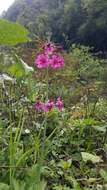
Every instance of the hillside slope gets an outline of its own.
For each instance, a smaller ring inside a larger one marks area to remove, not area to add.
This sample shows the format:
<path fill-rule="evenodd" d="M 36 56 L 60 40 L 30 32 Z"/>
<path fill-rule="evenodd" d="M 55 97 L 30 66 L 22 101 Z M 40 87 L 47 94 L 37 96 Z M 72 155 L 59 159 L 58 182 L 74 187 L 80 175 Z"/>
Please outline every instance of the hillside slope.
<path fill-rule="evenodd" d="M 68 48 L 70 47 L 72 43 L 76 43 L 88 45 L 95 48 L 96 51 L 107 51 L 107 0 L 71 0 L 52 0 L 54 1 L 48 0 L 16 0 L 7 11 L 3 17 L 12 21 L 18 21 L 28 29 L 29 29 L 32 38 L 35 38 L 35 36 L 39 36 L 41 38 L 45 38 L 48 32 L 52 34 L 52 39 L 57 42 L 61 43 L 67 47 Z"/>

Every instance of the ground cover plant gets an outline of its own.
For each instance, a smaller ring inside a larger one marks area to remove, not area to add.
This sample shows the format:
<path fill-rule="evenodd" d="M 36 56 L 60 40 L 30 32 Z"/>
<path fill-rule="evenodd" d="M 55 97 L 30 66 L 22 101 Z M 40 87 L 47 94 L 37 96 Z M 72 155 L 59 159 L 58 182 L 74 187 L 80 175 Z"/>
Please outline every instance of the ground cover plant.
<path fill-rule="evenodd" d="M 23 61 L 24 56 L 18 47 L 3 47 L 0 52 L 0 138 L 0 190 L 103 190 L 107 190 L 107 111 L 106 86 L 107 88 L 106 79 L 106 60 L 99 58 L 92 54 L 92 50 L 88 47 L 72 45 L 69 52 L 64 51 L 62 47 L 49 41 L 45 42 L 41 41 L 35 51 L 34 48 L 30 57 Z M 30 59 L 30 65 L 25 63 Z M 17 42 L 13 43 L 14 46 Z"/>

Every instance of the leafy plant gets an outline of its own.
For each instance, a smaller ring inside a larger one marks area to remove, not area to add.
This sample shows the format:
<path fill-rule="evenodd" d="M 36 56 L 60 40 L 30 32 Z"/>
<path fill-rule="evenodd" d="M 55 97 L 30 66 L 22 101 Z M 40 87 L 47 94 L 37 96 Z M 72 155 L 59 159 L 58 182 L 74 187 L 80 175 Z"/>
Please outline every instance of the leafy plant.
<path fill-rule="evenodd" d="M 29 40 L 28 36 L 28 32 L 27 29 L 24 28 L 24 27 L 17 23 L 13 23 L 9 21 L 0 19 L 0 45 L 15 45 L 19 43 L 25 42 Z"/>
<path fill-rule="evenodd" d="M 0 183 L 0 190 L 9 190 L 9 186 L 3 183 Z"/>

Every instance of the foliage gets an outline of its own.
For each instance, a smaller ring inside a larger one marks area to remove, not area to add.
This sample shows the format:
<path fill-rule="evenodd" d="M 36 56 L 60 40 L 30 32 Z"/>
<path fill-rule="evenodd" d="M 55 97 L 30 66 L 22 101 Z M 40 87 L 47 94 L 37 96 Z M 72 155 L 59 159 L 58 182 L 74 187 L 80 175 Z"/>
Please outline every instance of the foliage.
<path fill-rule="evenodd" d="M 105 51 L 107 50 L 106 46 L 107 42 L 106 35 L 107 37 L 107 1 L 105 0 L 69 0 L 56 0 L 52 1 L 48 0 L 29 0 L 31 1 L 25 0 L 20 1 L 16 0 L 8 10 L 3 16 L 3 17 L 12 21 L 17 21 L 29 29 L 32 38 L 36 38 L 38 36 L 46 39 L 48 31 L 52 37 L 52 39 L 57 42 L 63 43 L 64 47 L 69 48 L 72 43 L 79 43 L 90 46 L 95 48 L 95 51 Z"/>
<path fill-rule="evenodd" d="M 13 23 L 6 20 L 0 20 L 0 45 L 16 45 L 16 44 L 28 41 L 28 32 L 24 27 L 17 23 Z"/>
<path fill-rule="evenodd" d="M 13 50 L 2 52 L 1 65 L 2 63 L 1 72 L 6 73 L 13 79 L 15 78 L 15 82 L 11 82 L 14 80 L 8 80 L 4 77 L 0 77 L 0 100 L 1 104 L 0 111 L 0 173 L 0 189 L 5 190 L 69 190 L 91 190 L 106 189 L 107 179 L 106 169 L 107 155 L 107 128 L 106 123 L 107 109 L 107 100 L 105 95 L 102 90 L 105 80 L 102 76 L 105 69 L 105 64 L 106 60 L 100 59 L 91 53 L 89 48 L 82 46 L 77 46 L 73 45 L 68 53 L 63 51 L 63 55 L 65 59 L 65 67 L 60 70 L 49 70 L 49 96 L 56 100 L 58 96 L 63 96 L 64 104 L 64 108 L 61 113 L 56 109 L 51 110 L 46 116 L 47 122 L 44 119 L 45 113 L 35 111 L 34 106 L 35 100 L 42 99 L 44 102 L 47 90 L 46 81 L 46 76 L 45 71 L 40 71 L 37 68 L 33 71 L 30 66 L 26 65 L 27 71 L 29 71 L 29 66 L 31 71 L 26 73 L 25 65 Z M 45 132 L 46 138 L 44 142 L 44 127 L 46 124 L 46 130 Z M 32 61 L 34 63 L 34 57 Z"/>

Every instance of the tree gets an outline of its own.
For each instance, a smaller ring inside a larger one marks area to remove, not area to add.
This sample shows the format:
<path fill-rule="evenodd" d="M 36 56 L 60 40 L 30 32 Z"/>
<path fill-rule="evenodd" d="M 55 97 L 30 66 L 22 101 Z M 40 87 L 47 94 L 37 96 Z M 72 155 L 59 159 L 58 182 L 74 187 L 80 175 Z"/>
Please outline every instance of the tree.
<path fill-rule="evenodd" d="M 107 37 L 106 39 L 107 33 L 107 1 L 105 0 L 86 0 L 82 0 L 83 6 L 83 10 L 84 8 L 87 19 L 85 21 L 80 27 L 78 31 L 78 36 L 79 36 L 81 40 L 80 41 L 87 45 L 94 46 L 97 51 L 99 50 L 103 50 L 104 52 L 107 48 L 106 46 L 107 42 Z"/>
<path fill-rule="evenodd" d="M 45 38 L 48 30 L 52 32 L 52 38 L 55 42 L 64 44 L 64 45 L 68 50 L 72 43 L 77 43 L 86 45 L 93 46 L 95 51 L 106 51 L 107 49 L 107 37 L 106 39 L 107 33 L 107 0 L 56 0 L 52 1 L 48 0 L 21 0 L 23 1 L 16 0 L 13 4 L 8 10 L 3 17 L 12 21 L 17 21 L 26 27 L 30 32 L 30 36 L 34 38 L 35 36 L 39 36 L 41 39 L 41 36 Z"/>

